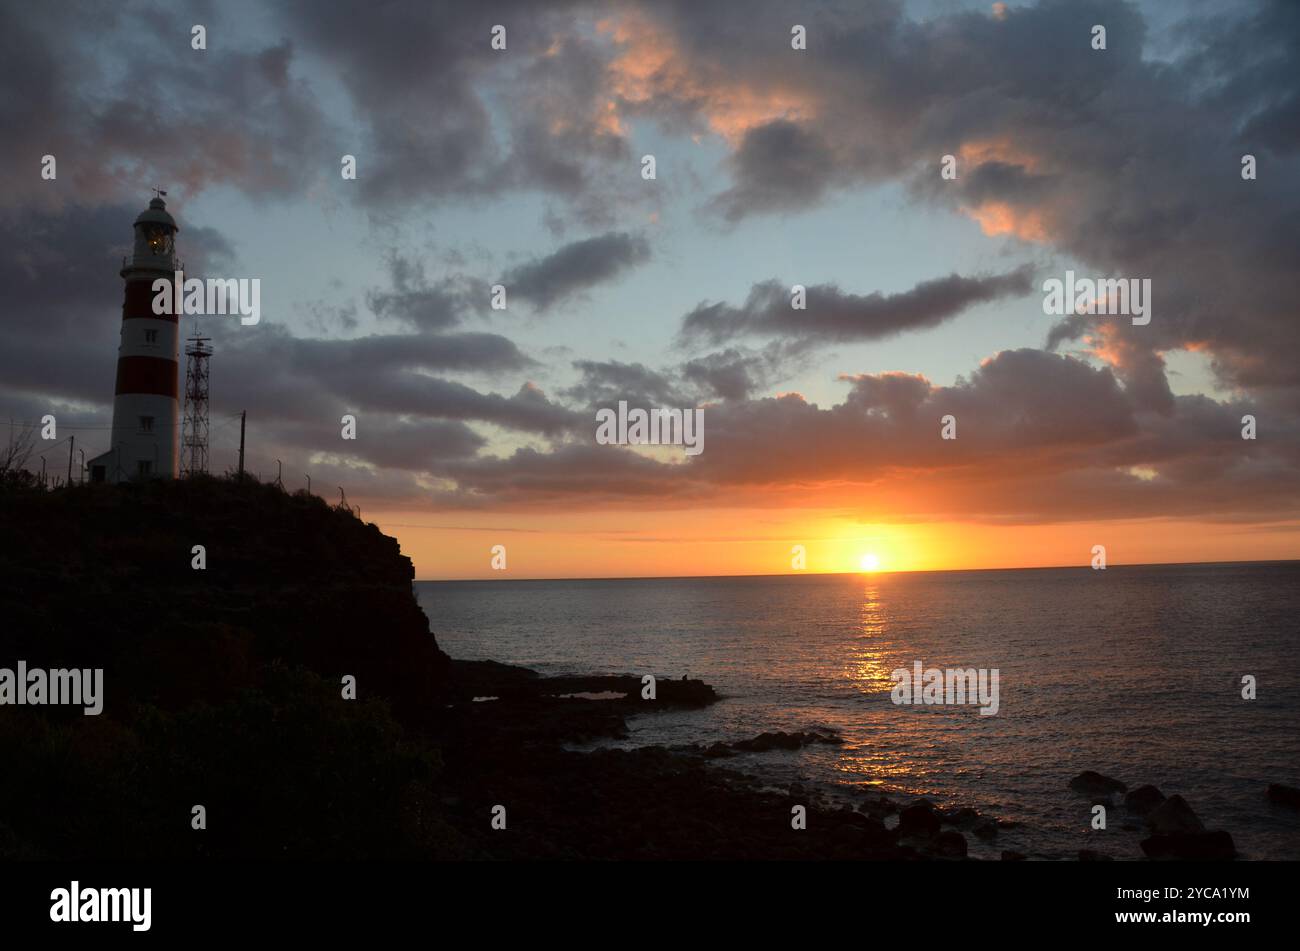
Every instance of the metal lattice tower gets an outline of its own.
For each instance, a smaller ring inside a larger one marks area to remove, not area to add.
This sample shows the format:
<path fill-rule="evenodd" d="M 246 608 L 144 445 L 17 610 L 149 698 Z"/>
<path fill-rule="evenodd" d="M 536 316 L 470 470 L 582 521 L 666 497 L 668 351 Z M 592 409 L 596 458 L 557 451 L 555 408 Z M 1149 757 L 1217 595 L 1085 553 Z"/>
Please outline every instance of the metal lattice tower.
<path fill-rule="evenodd" d="M 182 451 L 182 476 L 188 476 L 208 473 L 209 423 L 209 359 L 213 351 L 208 338 L 196 335 L 187 339 L 185 352 L 187 359 L 186 369 Z"/>

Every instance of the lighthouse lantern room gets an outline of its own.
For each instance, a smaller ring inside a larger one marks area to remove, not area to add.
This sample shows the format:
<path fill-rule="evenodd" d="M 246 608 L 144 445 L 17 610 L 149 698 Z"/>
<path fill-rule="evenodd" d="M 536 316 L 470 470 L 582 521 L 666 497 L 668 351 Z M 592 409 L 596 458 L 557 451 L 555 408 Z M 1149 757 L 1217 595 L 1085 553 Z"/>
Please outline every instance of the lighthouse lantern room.
<path fill-rule="evenodd" d="M 166 299 L 170 300 L 177 263 L 175 257 L 175 235 L 179 230 L 164 201 L 160 191 L 135 221 L 133 251 L 119 272 L 125 283 L 110 446 L 108 451 L 88 461 L 91 481 L 118 482 L 143 478 L 175 478 L 177 471 L 179 333 L 178 318 L 174 313 L 154 314 L 154 282 L 165 278 L 168 287 Z"/>

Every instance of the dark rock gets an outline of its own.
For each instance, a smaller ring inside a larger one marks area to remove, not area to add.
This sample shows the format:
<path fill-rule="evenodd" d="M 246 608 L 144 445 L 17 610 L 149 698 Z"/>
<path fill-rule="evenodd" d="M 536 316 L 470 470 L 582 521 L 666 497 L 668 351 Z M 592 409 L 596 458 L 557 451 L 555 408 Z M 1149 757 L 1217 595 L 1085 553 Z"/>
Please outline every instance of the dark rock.
<path fill-rule="evenodd" d="M 796 750 L 814 743 L 838 745 L 844 743 L 842 738 L 827 731 L 815 731 L 788 733 L 777 731 L 773 732 L 765 732 L 752 739 L 735 742 L 731 745 L 734 750 L 746 752 L 766 752 L 777 749 L 788 750 Z"/>
<path fill-rule="evenodd" d="M 946 814 L 945 818 L 951 824 L 964 827 L 973 825 L 981 818 L 979 813 L 975 809 L 968 807 L 964 807 L 953 812 Z"/>
<path fill-rule="evenodd" d="M 938 812 L 928 801 L 922 800 L 907 807 L 899 813 L 899 822 L 898 831 L 901 836 L 913 836 L 925 838 L 930 838 L 939 833 L 942 820 Z"/>
<path fill-rule="evenodd" d="M 1083 772 L 1070 781 L 1070 788 L 1079 793 L 1092 796 L 1108 796 L 1114 793 L 1124 793 L 1127 789 L 1126 784 L 1122 782 L 1090 770 Z"/>
<path fill-rule="evenodd" d="M 1137 815 L 1145 816 L 1162 803 L 1166 798 L 1157 787 L 1147 784 L 1138 787 L 1126 794 L 1124 804 L 1128 811 Z"/>
<path fill-rule="evenodd" d="M 1152 810 L 1146 817 L 1147 825 L 1152 832 L 1158 834 L 1181 833 L 1205 833 L 1204 825 L 1181 795 L 1176 794 L 1167 798 Z"/>
<path fill-rule="evenodd" d="M 782 732 L 765 732 L 752 739 L 741 741 L 732 744 L 734 749 L 748 752 L 765 752 L 777 749 L 784 749 L 791 750 L 798 749 L 802 745 L 796 735 Z"/>
<path fill-rule="evenodd" d="M 968 850 L 965 837 L 959 832 L 948 830 L 939 833 L 931 842 L 931 848 L 935 855 L 945 858 L 966 858 Z"/>
<path fill-rule="evenodd" d="M 1012 850 L 1004 850 L 1001 854 L 1001 861 L 1025 861 L 1027 857 L 1022 853 Z"/>
<path fill-rule="evenodd" d="M 898 805 L 884 796 L 880 796 L 873 800 L 868 800 L 861 804 L 860 811 L 873 816 L 882 817 L 894 814 L 898 812 Z"/>
<path fill-rule="evenodd" d="M 1112 857 L 1096 851 L 1088 849 L 1081 849 L 1078 853 L 1078 859 L 1080 862 L 1113 861 Z"/>
<path fill-rule="evenodd" d="M 1155 859 L 1201 860 L 1229 860 L 1235 857 L 1235 846 L 1229 833 L 1222 830 L 1210 832 L 1178 832 L 1153 835 L 1140 843 L 1145 855 Z"/>
<path fill-rule="evenodd" d="M 998 832 L 998 824 L 997 820 L 990 818 L 983 818 L 976 823 L 971 830 L 973 835 L 982 840 L 989 841 L 996 837 Z"/>
<path fill-rule="evenodd" d="M 883 821 L 879 818 L 852 812 L 846 819 L 850 824 L 871 833 L 873 838 L 883 839 L 889 836 Z"/>
<path fill-rule="evenodd" d="M 1269 800 L 1277 804 L 1294 809 L 1300 809 L 1300 789 L 1293 787 L 1275 783 L 1268 786 L 1267 793 Z"/>

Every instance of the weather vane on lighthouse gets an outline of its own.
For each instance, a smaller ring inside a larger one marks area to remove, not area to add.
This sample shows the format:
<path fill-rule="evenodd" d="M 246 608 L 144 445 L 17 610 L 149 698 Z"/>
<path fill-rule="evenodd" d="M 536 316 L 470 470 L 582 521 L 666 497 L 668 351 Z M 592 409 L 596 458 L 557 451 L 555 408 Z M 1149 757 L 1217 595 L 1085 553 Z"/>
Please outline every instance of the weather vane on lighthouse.
<path fill-rule="evenodd" d="M 162 190 L 158 187 L 153 187 L 152 189 L 155 193 L 155 197 L 162 197 L 167 195 L 167 191 Z"/>

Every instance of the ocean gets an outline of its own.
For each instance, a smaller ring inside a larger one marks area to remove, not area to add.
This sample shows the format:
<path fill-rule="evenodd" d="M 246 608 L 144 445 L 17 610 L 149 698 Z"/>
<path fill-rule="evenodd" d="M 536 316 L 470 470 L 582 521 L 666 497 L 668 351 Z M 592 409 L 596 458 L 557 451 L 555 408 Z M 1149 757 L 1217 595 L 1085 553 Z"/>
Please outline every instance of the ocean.
<path fill-rule="evenodd" d="M 640 715 L 629 719 L 629 738 L 605 745 L 700 744 L 748 739 L 768 730 L 834 729 L 845 743 L 742 755 L 719 761 L 784 789 L 795 781 L 854 804 L 877 792 L 900 798 L 927 796 L 943 806 L 971 806 L 1008 823 L 989 844 L 970 837 L 971 855 L 994 858 L 1008 848 L 1039 858 L 1071 858 L 1083 847 L 1121 858 L 1139 858 L 1142 830 L 1119 809 L 1111 810 L 1105 832 L 1091 829 L 1090 802 L 1071 794 L 1068 780 L 1087 769 L 1184 796 L 1209 829 L 1227 829 L 1246 859 L 1300 859 L 1300 814 L 1269 803 L 1264 790 L 1272 781 L 1300 787 L 1300 562 L 834 575 L 602 580 L 418 582 L 416 592 L 442 648 L 455 658 L 499 660 L 551 674 L 629 673 L 704 679 L 725 698 L 709 709 Z M 978 706 L 895 705 L 890 672 L 918 662 L 927 668 L 997 668 L 1000 702 L 995 716 L 980 715 Z M 1255 677 L 1257 699 L 1242 699 L 1242 678 Z"/>

